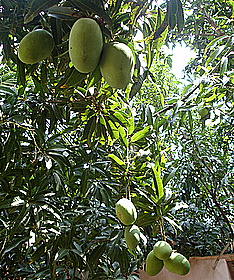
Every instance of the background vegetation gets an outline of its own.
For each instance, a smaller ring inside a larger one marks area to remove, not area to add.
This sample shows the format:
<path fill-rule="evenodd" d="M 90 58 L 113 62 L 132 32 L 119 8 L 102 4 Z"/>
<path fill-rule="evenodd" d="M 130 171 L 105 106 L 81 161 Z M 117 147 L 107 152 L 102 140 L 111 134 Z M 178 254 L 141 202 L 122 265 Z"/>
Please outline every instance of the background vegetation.
<path fill-rule="evenodd" d="M 233 94 L 234 90 L 233 53 L 234 34 L 233 29 L 234 1 L 214 0 L 181 1 L 173 0 L 157 5 L 156 1 L 54 0 L 0 0 L 1 19 L 0 26 L 1 53 L 0 112 L 0 279 L 139 279 L 131 273 L 140 267 L 155 241 L 165 238 L 174 248 L 188 257 L 219 254 L 233 238 L 233 229 L 234 147 L 233 143 L 234 127 Z M 101 26 L 106 44 L 113 40 L 124 42 L 134 50 L 136 65 L 132 83 L 125 90 L 115 90 L 106 85 L 98 68 L 88 75 L 77 72 L 71 64 L 68 54 L 68 36 L 72 25 L 79 18 L 85 16 L 95 18 Z M 52 33 L 56 44 L 51 57 L 35 65 L 25 65 L 17 58 L 17 48 L 24 35 L 41 26 Z M 141 228 L 142 240 L 136 251 L 130 251 L 123 240 L 123 228 L 115 214 L 115 202 L 122 197 L 131 198 L 137 208 L 138 214 L 137 225 Z M 197 57 L 187 65 L 185 75 L 186 83 L 178 81 L 170 71 L 172 60 L 161 50 L 162 44 L 184 42 L 196 51 Z M 179 12 L 174 16 L 172 6 L 176 4 Z M 226 252 L 232 251 L 230 245 Z"/>

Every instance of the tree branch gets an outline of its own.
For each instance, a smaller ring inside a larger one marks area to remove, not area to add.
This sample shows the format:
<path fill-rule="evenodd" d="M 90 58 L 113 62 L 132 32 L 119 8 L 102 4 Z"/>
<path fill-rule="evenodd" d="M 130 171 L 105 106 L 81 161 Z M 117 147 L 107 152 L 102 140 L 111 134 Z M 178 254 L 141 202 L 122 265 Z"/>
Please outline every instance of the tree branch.
<path fill-rule="evenodd" d="M 204 15 L 204 19 L 208 22 L 218 35 L 220 36 L 225 34 L 213 20 L 214 19 L 211 19 L 206 10 L 202 7 L 198 7 L 203 14 Z"/>
<path fill-rule="evenodd" d="M 177 102 L 174 103 L 170 105 L 169 105 L 163 109 L 155 113 L 154 116 L 157 116 L 167 111 L 168 110 L 173 109 L 177 104 Z M 201 81 L 196 87 L 185 95 L 181 100 L 182 101 L 184 101 L 190 96 L 200 87 L 201 83 Z"/>

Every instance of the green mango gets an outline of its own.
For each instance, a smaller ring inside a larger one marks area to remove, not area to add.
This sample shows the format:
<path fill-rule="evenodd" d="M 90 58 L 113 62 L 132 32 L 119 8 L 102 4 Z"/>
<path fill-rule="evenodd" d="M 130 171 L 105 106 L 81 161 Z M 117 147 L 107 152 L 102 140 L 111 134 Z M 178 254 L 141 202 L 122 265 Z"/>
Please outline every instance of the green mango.
<path fill-rule="evenodd" d="M 158 274 L 162 269 L 163 267 L 163 261 L 155 257 L 153 250 L 152 251 L 151 250 L 147 256 L 146 260 L 145 269 L 146 273 L 150 276 L 154 276 Z"/>
<path fill-rule="evenodd" d="M 201 120 L 205 120 L 210 118 L 210 111 L 208 107 L 203 107 L 205 108 L 201 108 L 198 112 L 201 118 Z"/>
<path fill-rule="evenodd" d="M 124 235 L 125 240 L 129 249 L 134 250 L 139 243 L 140 241 L 140 229 L 135 225 L 130 225 L 125 228 Z"/>
<path fill-rule="evenodd" d="M 156 242 L 153 248 L 154 253 L 156 257 L 162 260 L 165 260 L 169 258 L 172 252 L 172 248 L 171 248 L 170 244 L 166 243 L 168 242 L 163 241 L 159 241 L 157 242 Z"/>
<path fill-rule="evenodd" d="M 48 57 L 51 53 L 54 47 L 54 43 L 53 36 L 47 31 L 43 29 L 37 29 L 33 31 L 24 36 L 22 40 L 20 42 L 18 50 L 18 56 L 21 61 L 27 64 L 34 64 L 39 62 Z"/>
<path fill-rule="evenodd" d="M 103 52 L 100 63 L 100 69 L 101 73 L 105 80 L 111 87 L 116 88 L 122 89 L 126 87 L 129 83 L 131 81 L 134 69 L 134 59 L 133 54 L 130 48 L 126 44 L 117 42 L 112 43 L 108 44 L 104 47 Z"/>
<path fill-rule="evenodd" d="M 166 260 L 164 260 L 164 264 L 167 270 L 168 270 L 173 273 L 180 275 L 186 275 L 190 270 L 190 264 L 186 257 L 181 254 L 176 252 L 172 252 L 170 258 Z"/>
<path fill-rule="evenodd" d="M 121 198 L 116 204 L 115 211 L 116 209 L 116 214 L 120 221 L 125 225 L 130 225 L 134 223 L 136 221 L 137 217 L 137 212 L 135 207 L 133 203 L 129 200 L 125 198 Z"/>
<path fill-rule="evenodd" d="M 72 27 L 69 37 L 69 55 L 72 63 L 77 70 L 82 73 L 87 73 L 92 72 L 96 68 L 99 63 L 101 54 L 103 47 L 103 39 L 101 30 L 99 24 L 94 20 L 90 18 L 81 18 L 76 21 Z"/>

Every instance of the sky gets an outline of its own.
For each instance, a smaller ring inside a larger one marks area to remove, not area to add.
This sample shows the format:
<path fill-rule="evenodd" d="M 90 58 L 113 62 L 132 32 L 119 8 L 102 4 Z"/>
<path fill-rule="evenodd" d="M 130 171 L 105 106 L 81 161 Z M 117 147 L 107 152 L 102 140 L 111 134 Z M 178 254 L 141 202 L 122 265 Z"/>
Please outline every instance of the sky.
<path fill-rule="evenodd" d="M 188 47 L 183 43 L 182 44 L 178 43 L 175 45 L 177 46 L 172 49 L 171 47 L 170 49 L 165 46 L 162 47 L 163 51 L 167 54 L 171 54 L 172 56 L 172 72 L 178 79 L 182 79 L 183 77 L 183 70 L 187 64 L 191 59 L 196 57 L 196 53 Z"/>

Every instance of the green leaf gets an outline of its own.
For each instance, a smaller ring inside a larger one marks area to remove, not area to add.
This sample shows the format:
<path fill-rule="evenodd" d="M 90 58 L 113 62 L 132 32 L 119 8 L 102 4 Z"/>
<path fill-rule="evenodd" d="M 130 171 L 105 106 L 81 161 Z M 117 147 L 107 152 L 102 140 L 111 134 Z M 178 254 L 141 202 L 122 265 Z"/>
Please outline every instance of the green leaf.
<path fill-rule="evenodd" d="M 184 24 L 184 15 L 183 8 L 182 4 L 180 0 L 177 0 L 178 6 L 178 10 L 176 15 L 177 19 L 177 27 L 179 32 L 181 32 L 183 30 Z"/>
<path fill-rule="evenodd" d="M 220 68 L 220 76 L 222 77 L 227 70 L 228 62 L 228 57 L 222 57 Z"/>
<path fill-rule="evenodd" d="M 28 12 L 25 16 L 24 19 L 24 24 L 26 24 L 30 22 L 42 11 L 44 11 L 52 6 L 57 4 L 61 1 L 57 0 L 34 0 L 32 3 L 30 8 Z"/>
<path fill-rule="evenodd" d="M 111 132 L 111 136 L 112 134 L 111 138 L 114 139 L 118 139 L 119 137 L 119 131 L 118 129 L 113 122 L 109 119 L 108 118 L 107 122 L 109 126 L 108 132 L 110 128 Z"/>
<path fill-rule="evenodd" d="M 175 222 L 175 221 L 170 218 L 166 216 L 164 216 L 162 217 L 172 225 L 175 230 L 176 228 L 176 227 L 180 229 L 182 231 L 183 231 L 182 227 Z"/>
<path fill-rule="evenodd" d="M 67 69 L 64 76 L 60 81 L 56 87 L 57 88 L 64 88 L 73 87 L 79 85 L 81 81 L 83 81 L 87 75 L 83 73 L 78 72 L 74 67 Z"/>
<path fill-rule="evenodd" d="M 24 219 L 27 215 L 28 211 L 29 213 L 30 206 L 26 206 L 26 204 L 24 204 L 20 212 L 15 220 L 14 224 L 10 232 L 10 240 L 14 235 L 15 233 L 18 229 L 21 224 L 24 220 Z"/>
<path fill-rule="evenodd" d="M 228 35 L 224 35 L 222 36 L 221 36 L 212 40 L 206 47 L 204 51 L 206 53 L 209 49 L 209 48 L 213 47 L 219 42 L 224 40 L 229 37 Z"/>
<path fill-rule="evenodd" d="M 168 33 L 168 27 L 161 33 L 160 37 L 155 40 L 153 45 L 154 45 L 158 52 L 159 51 L 160 51 L 161 48 L 164 44 L 166 40 Z"/>
<path fill-rule="evenodd" d="M 120 125 L 125 126 L 128 124 L 128 117 L 130 116 L 125 116 L 119 111 L 113 111 L 113 116 L 112 114 L 110 115 L 114 117 L 113 122 L 115 118 L 115 121 L 119 123 Z"/>
<path fill-rule="evenodd" d="M 128 122 L 129 121 L 128 133 L 129 137 L 133 132 L 135 130 L 135 126 L 134 117 L 133 115 L 129 118 Z"/>
<path fill-rule="evenodd" d="M 81 194 L 84 195 L 86 194 L 88 183 L 88 179 L 89 171 L 88 169 L 84 169 L 84 171 L 82 173 L 80 185 L 81 185 Z"/>
<path fill-rule="evenodd" d="M 45 254 L 46 250 L 46 244 L 43 243 L 43 244 L 38 247 L 33 253 L 31 259 L 32 261 L 36 261 Z"/>
<path fill-rule="evenodd" d="M 164 188 L 163 183 L 161 177 L 161 172 L 160 168 L 161 169 L 159 165 L 157 163 L 156 165 L 151 167 L 152 168 L 153 180 L 153 189 L 154 189 L 157 196 L 157 199 L 160 200 L 164 195 Z"/>
<path fill-rule="evenodd" d="M 95 267 L 97 266 L 100 259 L 100 258 L 104 252 L 106 248 L 106 243 L 104 243 L 99 245 L 91 252 L 91 253 L 88 257 L 88 259 L 92 266 Z"/>
<path fill-rule="evenodd" d="M 91 87 L 97 83 L 102 77 L 100 70 L 100 69 L 99 65 L 97 68 L 96 66 L 96 69 L 90 74 L 88 82 L 87 89 Z"/>
<path fill-rule="evenodd" d="M 61 261 L 65 256 L 69 254 L 69 250 L 64 248 L 61 248 L 57 253 L 55 261 Z"/>
<path fill-rule="evenodd" d="M 88 11 L 100 16 L 102 18 L 109 24 L 111 24 L 111 20 L 107 13 L 100 7 L 94 3 L 88 0 L 70 0 L 71 3 L 76 7 L 84 11 Z"/>
<path fill-rule="evenodd" d="M 157 218 L 156 216 L 152 216 L 152 213 L 146 212 L 141 212 L 138 216 L 136 223 L 139 226 L 150 226 L 156 222 Z"/>
<path fill-rule="evenodd" d="M 137 141 L 141 139 L 146 136 L 147 133 L 149 132 L 150 126 L 148 126 L 143 129 L 137 132 L 133 135 L 132 134 L 131 141 L 132 143 Z"/>
<path fill-rule="evenodd" d="M 145 80 L 147 76 L 149 71 L 147 70 L 145 70 L 143 74 L 138 76 L 138 81 L 137 81 L 132 85 L 131 90 L 129 96 L 131 98 L 132 98 L 138 93 L 142 86 L 144 81 Z"/>
<path fill-rule="evenodd" d="M 48 16 L 60 19 L 61 20 L 75 20 L 73 19 L 78 18 L 78 12 L 72 8 L 70 7 L 66 7 L 58 6 L 54 5 L 48 9 Z"/>
<path fill-rule="evenodd" d="M 217 58 L 218 55 L 223 51 L 223 47 L 221 47 L 223 46 L 219 47 L 212 52 L 206 61 L 206 62 L 205 66 L 207 67 L 210 62 L 211 62 L 216 58 Z"/>
<path fill-rule="evenodd" d="M 129 263 L 128 250 L 124 247 L 120 248 L 119 249 L 119 254 L 117 255 L 117 259 L 119 263 L 121 273 L 124 275 L 126 274 L 129 268 Z"/>
<path fill-rule="evenodd" d="M 108 154 L 108 158 L 109 157 L 113 160 L 119 165 L 121 166 L 125 166 L 125 165 L 124 161 L 123 161 L 115 155 L 113 154 Z"/>
<path fill-rule="evenodd" d="M 26 81 L 25 66 L 25 64 L 18 59 L 17 70 L 18 77 L 20 85 L 23 85 L 21 86 L 25 87 Z"/>
<path fill-rule="evenodd" d="M 118 127 L 119 134 L 125 146 L 128 147 L 129 144 L 128 141 L 126 133 L 125 128 L 121 126 Z"/>
<path fill-rule="evenodd" d="M 163 185 L 166 186 L 166 185 L 175 175 L 179 167 L 175 168 L 173 168 L 171 172 L 169 174 L 165 174 L 163 178 Z"/>
<path fill-rule="evenodd" d="M 29 238 L 30 237 L 25 237 L 21 238 L 14 239 L 14 241 L 10 243 L 10 246 L 9 244 L 5 250 L 4 249 L 3 255 L 11 251 L 17 247 L 23 242 L 27 241 Z"/>
<path fill-rule="evenodd" d="M 83 134 L 83 139 L 86 139 L 88 144 L 92 143 L 91 142 L 91 140 L 93 133 L 94 133 L 96 128 L 97 116 L 95 115 L 93 115 L 88 121 L 86 125 L 85 126 Z"/>
<path fill-rule="evenodd" d="M 166 15 L 168 18 L 168 22 L 170 29 L 174 29 L 175 25 L 176 27 L 177 21 L 178 4 L 178 1 L 176 0 L 170 0 L 167 4 L 167 15 Z"/>

